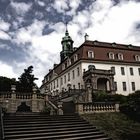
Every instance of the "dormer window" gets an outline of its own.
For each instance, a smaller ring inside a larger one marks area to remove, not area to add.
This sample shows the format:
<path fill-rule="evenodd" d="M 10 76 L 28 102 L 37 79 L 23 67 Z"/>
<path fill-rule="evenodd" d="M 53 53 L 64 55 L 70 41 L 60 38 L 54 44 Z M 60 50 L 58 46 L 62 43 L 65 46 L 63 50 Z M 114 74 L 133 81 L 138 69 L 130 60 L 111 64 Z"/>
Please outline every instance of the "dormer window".
<path fill-rule="evenodd" d="M 114 43 L 112 43 L 112 47 L 117 47 L 117 45 L 114 41 Z"/>
<path fill-rule="evenodd" d="M 94 52 L 92 51 L 88 51 L 88 58 L 94 58 Z"/>
<path fill-rule="evenodd" d="M 135 55 L 135 59 L 136 61 L 140 61 L 140 55 Z"/>
<path fill-rule="evenodd" d="M 109 52 L 109 59 L 114 59 L 114 53 L 113 52 Z"/>
<path fill-rule="evenodd" d="M 117 56 L 119 60 L 123 60 L 123 54 L 122 53 L 118 53 Z"/>
<path fill-rule="evenodd" d="M 74 62 L 78 60 L 78 55 L 76 53 L 74 56 Z"/>
<path fill-rule="evenodd" d="M 70 66 L 71 64 L 71 59 L 68 58 L 67 62 L 67 66 Z"/>
<path fill-rule="evenodd" d="M 65 68 L 65 64 L 62 64 L 62 70 L 66 69 Z"/>

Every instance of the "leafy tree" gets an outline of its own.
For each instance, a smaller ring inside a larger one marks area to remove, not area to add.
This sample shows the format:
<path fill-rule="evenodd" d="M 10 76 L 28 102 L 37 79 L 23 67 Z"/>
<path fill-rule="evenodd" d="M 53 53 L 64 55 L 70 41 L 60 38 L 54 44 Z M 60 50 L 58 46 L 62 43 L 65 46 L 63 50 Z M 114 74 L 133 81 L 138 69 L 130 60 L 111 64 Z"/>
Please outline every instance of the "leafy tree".
<path fill-rule="evenodd" d="M 37 85 L 33 82 L 39 78 L 34 78 L 36 77 L 32 74 L 33 70 L 33 66 L 30 66 L 26 69 L 24 69 L 24 73 L 22 73 L 20 77 L 19 79 L 18 77 L 19 81 L 17 85 L 17 90 L 23 92 L 31 92 L 34 85 L 35 86 L 37 87 Z"/>
<path fill-rule="evenodd" d="M 16 84 L 16 80 L 15 79 L 11 79 L 6 77 L 0 76 L 0 91 L 11 91 L 11 86 L 12 84 Z"/>

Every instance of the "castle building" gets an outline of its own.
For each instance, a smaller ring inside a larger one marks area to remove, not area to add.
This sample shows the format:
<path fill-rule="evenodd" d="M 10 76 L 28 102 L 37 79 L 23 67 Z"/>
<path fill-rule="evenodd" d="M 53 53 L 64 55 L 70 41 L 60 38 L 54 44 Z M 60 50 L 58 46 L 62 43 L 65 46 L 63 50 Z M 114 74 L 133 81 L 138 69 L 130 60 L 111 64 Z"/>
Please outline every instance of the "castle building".
<path fill-rule="evenodd" d="M 41 88 L 41 92 L 45 92 L 46 88 L 52 95 L 58 94 L 64 90 L 69 90 L 69 88 L 74 89 L 86 89 L 86 84 L 91 83 L 93 90 L 104 90 L 111 93 L 116 93 L 120 94 L 127 95 L 136 91 L 136 90 L 140 90 L 140 47 L 137 46 L 120 44 L 103 42 L 96 41 L 92 41 L 85 39 L 85 41 L 82 45 L 77 48 L 73 48 L 73 41 L 69 34 L 68 30 L 66 30 L 65 35 L 62 39 L 61 43 L 62 45 L 62 50 L 60 53 L 61 62 L 57 65 L 55 64 L 53 69 L 50 70 L 44 78 Z"/>

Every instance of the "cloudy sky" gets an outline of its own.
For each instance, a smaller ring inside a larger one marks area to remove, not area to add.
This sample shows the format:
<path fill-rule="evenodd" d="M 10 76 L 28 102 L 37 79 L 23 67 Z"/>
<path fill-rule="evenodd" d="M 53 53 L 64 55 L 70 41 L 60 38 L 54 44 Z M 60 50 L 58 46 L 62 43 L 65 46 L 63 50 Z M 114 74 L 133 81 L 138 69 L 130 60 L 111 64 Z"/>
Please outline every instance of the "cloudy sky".
<path fill-rule="evenodd" d="M 140 46 L 140 0 L 0 0 L 0 76 L 5 76 L 11 78 L 18 78 L 22 73 L 24 69 L 31 65 L 35 66 L 34 67 L 34 75 L 40 79 L 36 82 L 40 86 L 44 76 L 45 76 L 50 68 L 52 68 L 54 63 L 59 63 L 59 53 L 61 50 L 61 40 L 64 35 L 65 31 L 65 26 L 66 20 L 68 23 L 68 30 L 71 36 L 74 41 L 74 46 L 77 47 L 84 42 L 84 36 L 86 32 L 89 36 L 89 40 L 96 40 L 108 42 L 112 42 L 129 44 L 138 45 Z"/>

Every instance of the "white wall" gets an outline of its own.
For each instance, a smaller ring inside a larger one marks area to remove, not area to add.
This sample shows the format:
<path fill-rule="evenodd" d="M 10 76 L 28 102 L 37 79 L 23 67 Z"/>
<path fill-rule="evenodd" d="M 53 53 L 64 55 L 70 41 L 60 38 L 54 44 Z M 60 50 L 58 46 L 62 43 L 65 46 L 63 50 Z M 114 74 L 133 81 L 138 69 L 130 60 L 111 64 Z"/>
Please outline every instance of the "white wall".
<path fill-rule="evenodd" d="M 110 67 L 115 67 L 115 71 L 116 73 L 114 77 L 114 81 L 117 82 L 117 91 L 115 91 L 119 94 L 128 95 L 129 93 L 133 93 L 135 91 L 132 91 L 132 87 L 131 82 L 135 82 L 135 88 L 136 90 L 140 90 L 140 76 L 138 72 L 138 68 L 140 68 L 140 66 L 130 65 L 122 65 L 108 64 L 94 63 L 96 62 L 92 63 L 84 63 L 86 62 L 82 63 L 82 70 L 84 69 L 88 70 L 88 66 L 90 65 L 94 65 L 96 68 L 97 69 L 102 69 L 109 70 L 112 68 Z M 126 82 L 126 84 L 127 90 L 125 91 L 123 91 L 122 82 Z M 124 67 L 125 71 L 125 75 L 122 75 L 121 72 L 121 67 Z M 130 75 L 130 67 L 134 68 L 133 69 L 134 75 Z"/>

